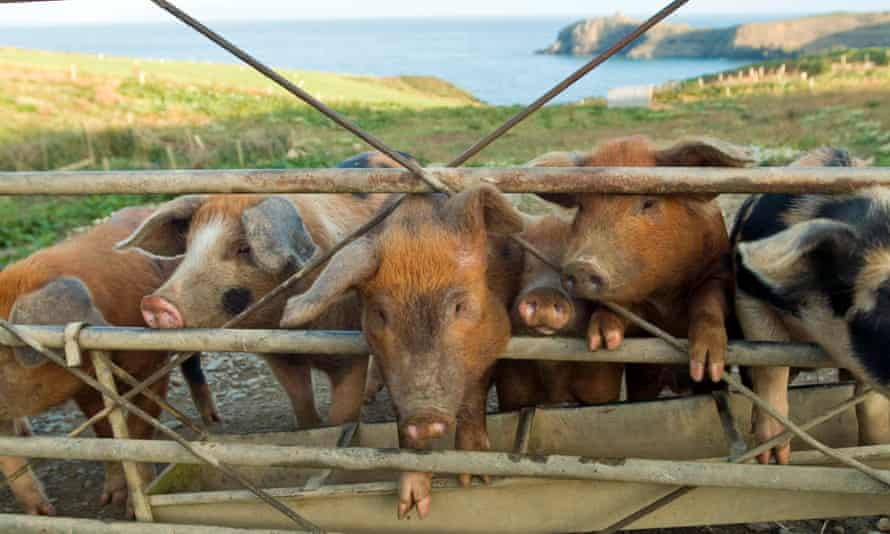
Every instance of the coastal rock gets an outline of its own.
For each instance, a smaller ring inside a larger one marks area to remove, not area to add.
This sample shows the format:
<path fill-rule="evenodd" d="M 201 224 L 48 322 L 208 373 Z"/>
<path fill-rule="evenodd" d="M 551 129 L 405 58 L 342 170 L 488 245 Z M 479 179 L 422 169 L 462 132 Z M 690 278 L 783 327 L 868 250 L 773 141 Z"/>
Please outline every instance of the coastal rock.
<path fill-rule="evenodd" d="M 719 29 L 694 29 L 686 25 L 662 23 L 624 49 L 620 55 L 638 59 L 667 58 L 707 58 L 762 59 L 792 56 L 801 53 L 816 53 L 839 48 L 890 47 L 890 12 L 874 13 L 844 13 L 813 16 L 787 20 L 743 24 Z M 594 55 L 605 50 L 635 28 L 641 22 L 620 14 L 607 17 L 599 17 L 576 22 L 560 30 L 556 41 L 548 47 L 537 52 L 549 54 Z"/>

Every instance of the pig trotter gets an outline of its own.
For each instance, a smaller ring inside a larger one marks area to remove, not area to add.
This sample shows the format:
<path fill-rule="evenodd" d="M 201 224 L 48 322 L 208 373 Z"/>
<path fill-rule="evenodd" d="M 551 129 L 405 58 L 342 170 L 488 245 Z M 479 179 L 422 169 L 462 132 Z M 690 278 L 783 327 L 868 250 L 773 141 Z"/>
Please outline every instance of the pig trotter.
<path fill-rule="evenodd" d="M 128 499 L 128 489 L 121 463 L 110 462 L 106 464 L 106 476 L 101 497 L 100 498 L 100 504 L 104 506 L 110 504 L 117 506 L 126 504 Z"/>
<path fill-rule="evenodd" d="M 703 321 L 693 322 L 690 326 L 689 336 L 690 352 L 690 375 L 694 381 L 699 382 L 704 379 L 706 364 L 708 368 L 710 379 L 714 382 L 720 381 L 724 372 L 728 340 L 726 330 L 721 319 L 712 321 Z"/>
<path fill-rule="evenodd" d="M 431 499 L 431 491 L 432 473 L 405 472 L 400 476 L 398 517 L 400 520 L 407 518 L 412 509 L 416 507 L 419 518 L 423 519 L 429 514 Z"/>
<path fill-rule="evenodd" d="M 752 373 L 754 391 L 773 406 L 780 413 L 787 416 L 789 412 L 788 394 L 789 368 L 785 367 L 754 367 Z M 757 443 L 763 443 L 781 434 L 786 428 L 764 411 L 754 406 L 752 410 L 752 429 Z M 762 464 L 768 464 L 773 456 L 777 464 L 789 464 L 791 452 L 789 441 L 775 447 L 758 455 L 758 462 Z"/>
<path fill-rule="evenodd" d="M 592 315 L 589 324 L 587 334 L 589 350 L 594 351 L 604 347 L 610 350 L 617 348 L 623 341 L 627 325 L 624 319 L 610 311 L 605 309 L 598 309 Z"/>
<path fill-rule="evenodd" d="M 214 398 L 208 384 L 197 384 L 189 383 L 192 398 L 202 420 L 205 425 L 213 425 L 222 421 L 221 417 L 216 406 Z"/>

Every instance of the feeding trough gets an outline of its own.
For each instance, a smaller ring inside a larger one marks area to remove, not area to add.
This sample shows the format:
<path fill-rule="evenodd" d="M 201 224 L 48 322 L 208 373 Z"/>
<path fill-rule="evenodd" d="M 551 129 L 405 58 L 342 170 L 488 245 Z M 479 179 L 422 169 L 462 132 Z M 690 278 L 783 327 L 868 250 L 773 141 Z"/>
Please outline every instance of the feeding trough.
<path fill-rule="evenodd" d="M 672 491 L 676 486 L 664 483 L 518 478 L 497 478 L 490 487 L 478 483 L 469 488 L 459 488 L 453 476 L 435 477 L 434 505 L 428 518 L 398 521 L 396 517 L 397 473 L 374 470 L 349 471 L 284 467 L 239 468 L 244 475 L 326 530 L 337 532 L 566 532 L 599 530 Z M 607 458 L 682 460 L 726 457 L 733 445 L 733 432 L 726 432 L 726 414 L 731 415 L 732 426 L 746 434 L 750 424 L 750 403 L 740 396 L 730 395 L 723 419 L 711 395 L 590 407 L 537 409 L 530 424 L 521 424 L 524 414 L 514 412 L 488 416 L 488 426 L 494 451 L 547 455 L 581 456 L 605 465 L 621 463 Z M 629 527 L 648 528 L 878 514 L 890 509 L 890 492 L 882 496 L 845 493 L 818 488 L 808 492 L 795 480 L 802 466 L 733 466 L 743 476 L 726 478 L 719 486 L 701 487 Z M 150 485 L 148 498 L 155 520 L 167 523 L 214 525 L 247 528 L 285 528 L 289 520 L 204 465 L 171 465 Z M 394 422 L 347 427 L 331 427 L 287 433 L 216 437 L 227 444 L 391 448 L 398 447 Z M 796 387 L 791 394 L 791 415 L 807 420 L 852 396 L 853 386 L 846 385 Z M 812 430 L 816 438 L 834 447 L 855 447 L 857 432 L 855 412 L 851 409 L 828 424 Z M 795 489 L 763 489 L 761 477 L 747 477 L 743 469 L 771 470 L 768 478 Z M 797 452 L 794 464 L 819 464 L 825 460 L 815 453 Z M 870 465 L 888 467 L 890 458 L 872 458 Z M 674 472 L 652 473 L 654 479 L 670 480 Z M 804 444 L 794 443 L 795 451 L 806 451 Z"/>

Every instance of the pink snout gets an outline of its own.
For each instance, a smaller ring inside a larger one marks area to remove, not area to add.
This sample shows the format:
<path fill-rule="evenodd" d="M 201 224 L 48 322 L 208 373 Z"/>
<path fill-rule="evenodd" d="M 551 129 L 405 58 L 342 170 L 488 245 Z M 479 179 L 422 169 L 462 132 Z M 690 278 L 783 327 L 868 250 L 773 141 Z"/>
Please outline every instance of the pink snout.
<path fill-rule="evenodd" d="M 453 422 L 453 418 L 437 414 L 419 414 L 411 417 L 404 423 L 403 430 L 405 436 L 412 443 L 422 444 L 431 439 L 435 439 L 444 436 L 450 426 Z"/>
<path fill-rule="evenodd" d="M 565 297 L 561 291 L 551 288 L 538 288 L 520 297 L 517 307 L 518 313 L 527 327 L 533 328 L 546 335 L 551 335 L 564 328 L 572 319 L 573 307 L 570 301 Z"/>
<path fill-rule="evenodd" d="M 146 296 L 142 298 L 141 308 L 143 317 L 146 323 L 150 328 L 161 329 L 175 329 L 184 327 L 184 322 L 181 314 L 177 308 L 171 303 L 162 297 L 158 296 Z"/>

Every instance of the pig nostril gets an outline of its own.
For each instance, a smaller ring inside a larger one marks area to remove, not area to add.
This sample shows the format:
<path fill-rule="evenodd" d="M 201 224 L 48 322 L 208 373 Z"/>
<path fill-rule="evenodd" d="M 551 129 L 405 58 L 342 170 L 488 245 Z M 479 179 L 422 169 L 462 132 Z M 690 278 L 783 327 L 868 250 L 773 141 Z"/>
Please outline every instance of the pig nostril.
<path fill-rule="evenodd" d="M 562 312 L 562 308 L 561 304 L 557 303 L 556 302 L 553 306 L 553 310 L 558 314 L 561 314 Z"/>

